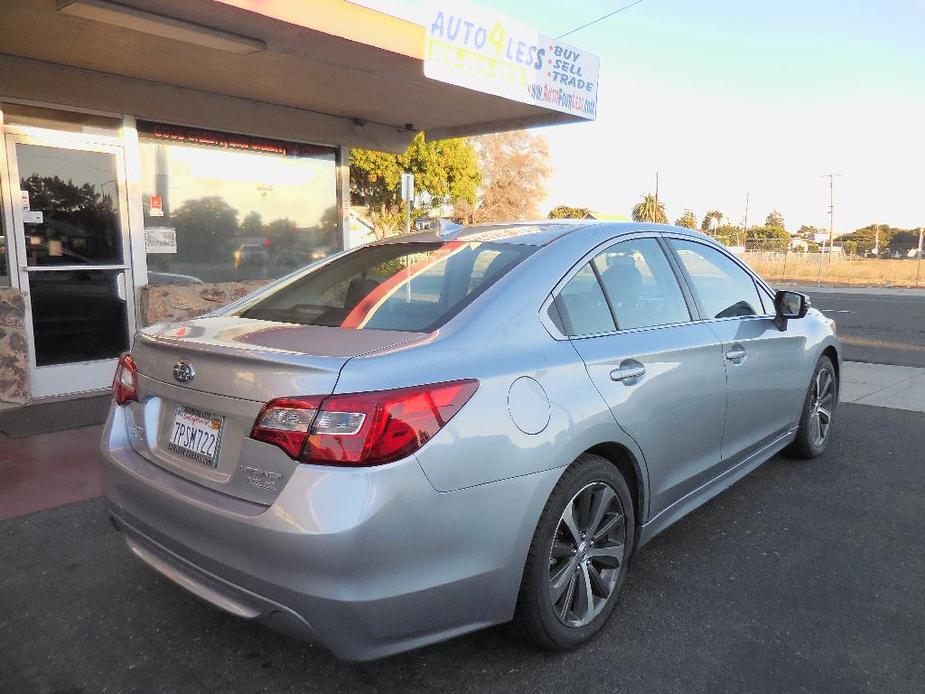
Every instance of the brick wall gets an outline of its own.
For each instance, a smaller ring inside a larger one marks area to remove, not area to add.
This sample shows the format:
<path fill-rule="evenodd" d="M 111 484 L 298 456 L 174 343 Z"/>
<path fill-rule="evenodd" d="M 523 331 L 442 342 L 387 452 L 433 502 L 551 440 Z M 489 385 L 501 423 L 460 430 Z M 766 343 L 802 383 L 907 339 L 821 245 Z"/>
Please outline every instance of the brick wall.
<path fill-rule="evenodd" d="M 19 404 L 27 404 L 30 400 L 28 353 L 28 343 L 26 334 L 24 304 L 22 295 L 18 290 L 10 288 L 0 288 L 0 402 Z"/>
<path fill-rule="evenodd" d="M 238 299 L 268 283 L 268 279 L 247 281 L 182 285 L 149 285 L 142 288 L 141 297 L 141 319 L 144 326 L 164 321 L 179 321 L 203 315 Z"/>

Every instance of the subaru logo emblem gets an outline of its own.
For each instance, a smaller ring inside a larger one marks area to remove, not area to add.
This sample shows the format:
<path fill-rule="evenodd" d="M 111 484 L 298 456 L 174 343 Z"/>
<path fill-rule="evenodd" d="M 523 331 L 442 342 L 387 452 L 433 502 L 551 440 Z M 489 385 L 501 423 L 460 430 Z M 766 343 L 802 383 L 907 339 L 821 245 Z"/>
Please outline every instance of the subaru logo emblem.
<path fill-rule="evenodd" d="M 195 376 L 195 370 L 189 361 L 181 360 L 174 365 L 173 373 L 175 380 L 181 383 L 188 383 L 192 381 Z"/>

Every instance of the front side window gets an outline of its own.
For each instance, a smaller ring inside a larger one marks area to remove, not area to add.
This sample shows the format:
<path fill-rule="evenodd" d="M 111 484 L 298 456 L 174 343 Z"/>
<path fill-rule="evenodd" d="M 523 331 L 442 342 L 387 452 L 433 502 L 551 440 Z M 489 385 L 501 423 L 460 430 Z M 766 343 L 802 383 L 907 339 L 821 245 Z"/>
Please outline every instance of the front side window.
<path fill-rule="evenodd" d="M 142 191 L 148 272 L 150 284 L 210 282 L 253 279 L 276 279 L 342 248 L 336 186 L 336 152 L 331 148 L 148 123 L 139 121 Z"/>
<path fill-rule="evenodd" d="M 644 238 L 617 243 L 599 254 L 593 260 L 614 312 L 618 330 L 625 330 L 690 321 L 690 314 L 675 275 L 664 253 L 656 240 L 651 238 Z"/>
<path fill-rule="evenodd" d="M 690 277 L 706 318 L 711 319 L 758 315 L 764 311 L 753 277 L 721 252 L 704 244 L 672 238 L 671 243 Z"/>
<path fill-rule="evenodd" d="M 342 256 L 303 275 L 241 309 L 237 315 L 253 319 L 356 329 L 373 329 L 430 332 L 440 327 L 536 249 L 530 245 L 448 241 L 398 243 L 367 246 Z"/>

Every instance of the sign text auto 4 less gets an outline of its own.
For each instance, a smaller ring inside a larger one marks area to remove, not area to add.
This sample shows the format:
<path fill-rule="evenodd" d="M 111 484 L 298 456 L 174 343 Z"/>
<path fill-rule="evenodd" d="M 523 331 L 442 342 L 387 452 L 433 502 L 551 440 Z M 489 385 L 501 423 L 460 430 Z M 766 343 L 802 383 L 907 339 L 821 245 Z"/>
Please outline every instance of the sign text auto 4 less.
<path fill-rule="evenodd" d="M 596 116 L 597 89 L 599 62 L 597 57 L 538 33 L 518 23 L 485 10 L 467 5 L 450 11 L 438 8 L 432 14 L 428 30 L 425 57 L 425 73 L 428 77 L 524 102 L 545 106 L 591 119 Z"/>

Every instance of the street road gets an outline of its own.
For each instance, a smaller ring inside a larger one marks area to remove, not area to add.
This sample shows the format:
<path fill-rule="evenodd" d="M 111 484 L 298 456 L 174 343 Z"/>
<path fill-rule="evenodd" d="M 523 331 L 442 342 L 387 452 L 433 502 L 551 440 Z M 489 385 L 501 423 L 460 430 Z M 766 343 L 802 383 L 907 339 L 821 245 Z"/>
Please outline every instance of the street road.
<path fill-rule="evenodd" d="M 817 292 L 812 287 L 802 290 L 809 294 L 813 305 L 837 323 L 839 337 L 844 348 L 843 359 L 908 366 L 925 367 L 925 296 L 920 292 L 882 294 L 876 293 L 839 293 L 835 291 Z"/>
<path fill-rule="evenodd" d="M 828 453 L 811 463 L 777 457 L 638 551 L 613 621 L 589 646 L 567 654 L 550 654 L 528 648 L 500 627 L 378 662 L 358 665 L 339 662 L 321 648 L 308 646 L 220 612 L 155 573 L 133 557 L 107 522 L 103 502 L 98 499 L 0 522 L 0 692 L 23 693 L 172 692 L 285 692 L 448 691 L 481 692 L 925 692 L 925 600 L 924 513 L 925 483 L 923 414 L 845 403 Z"/>

